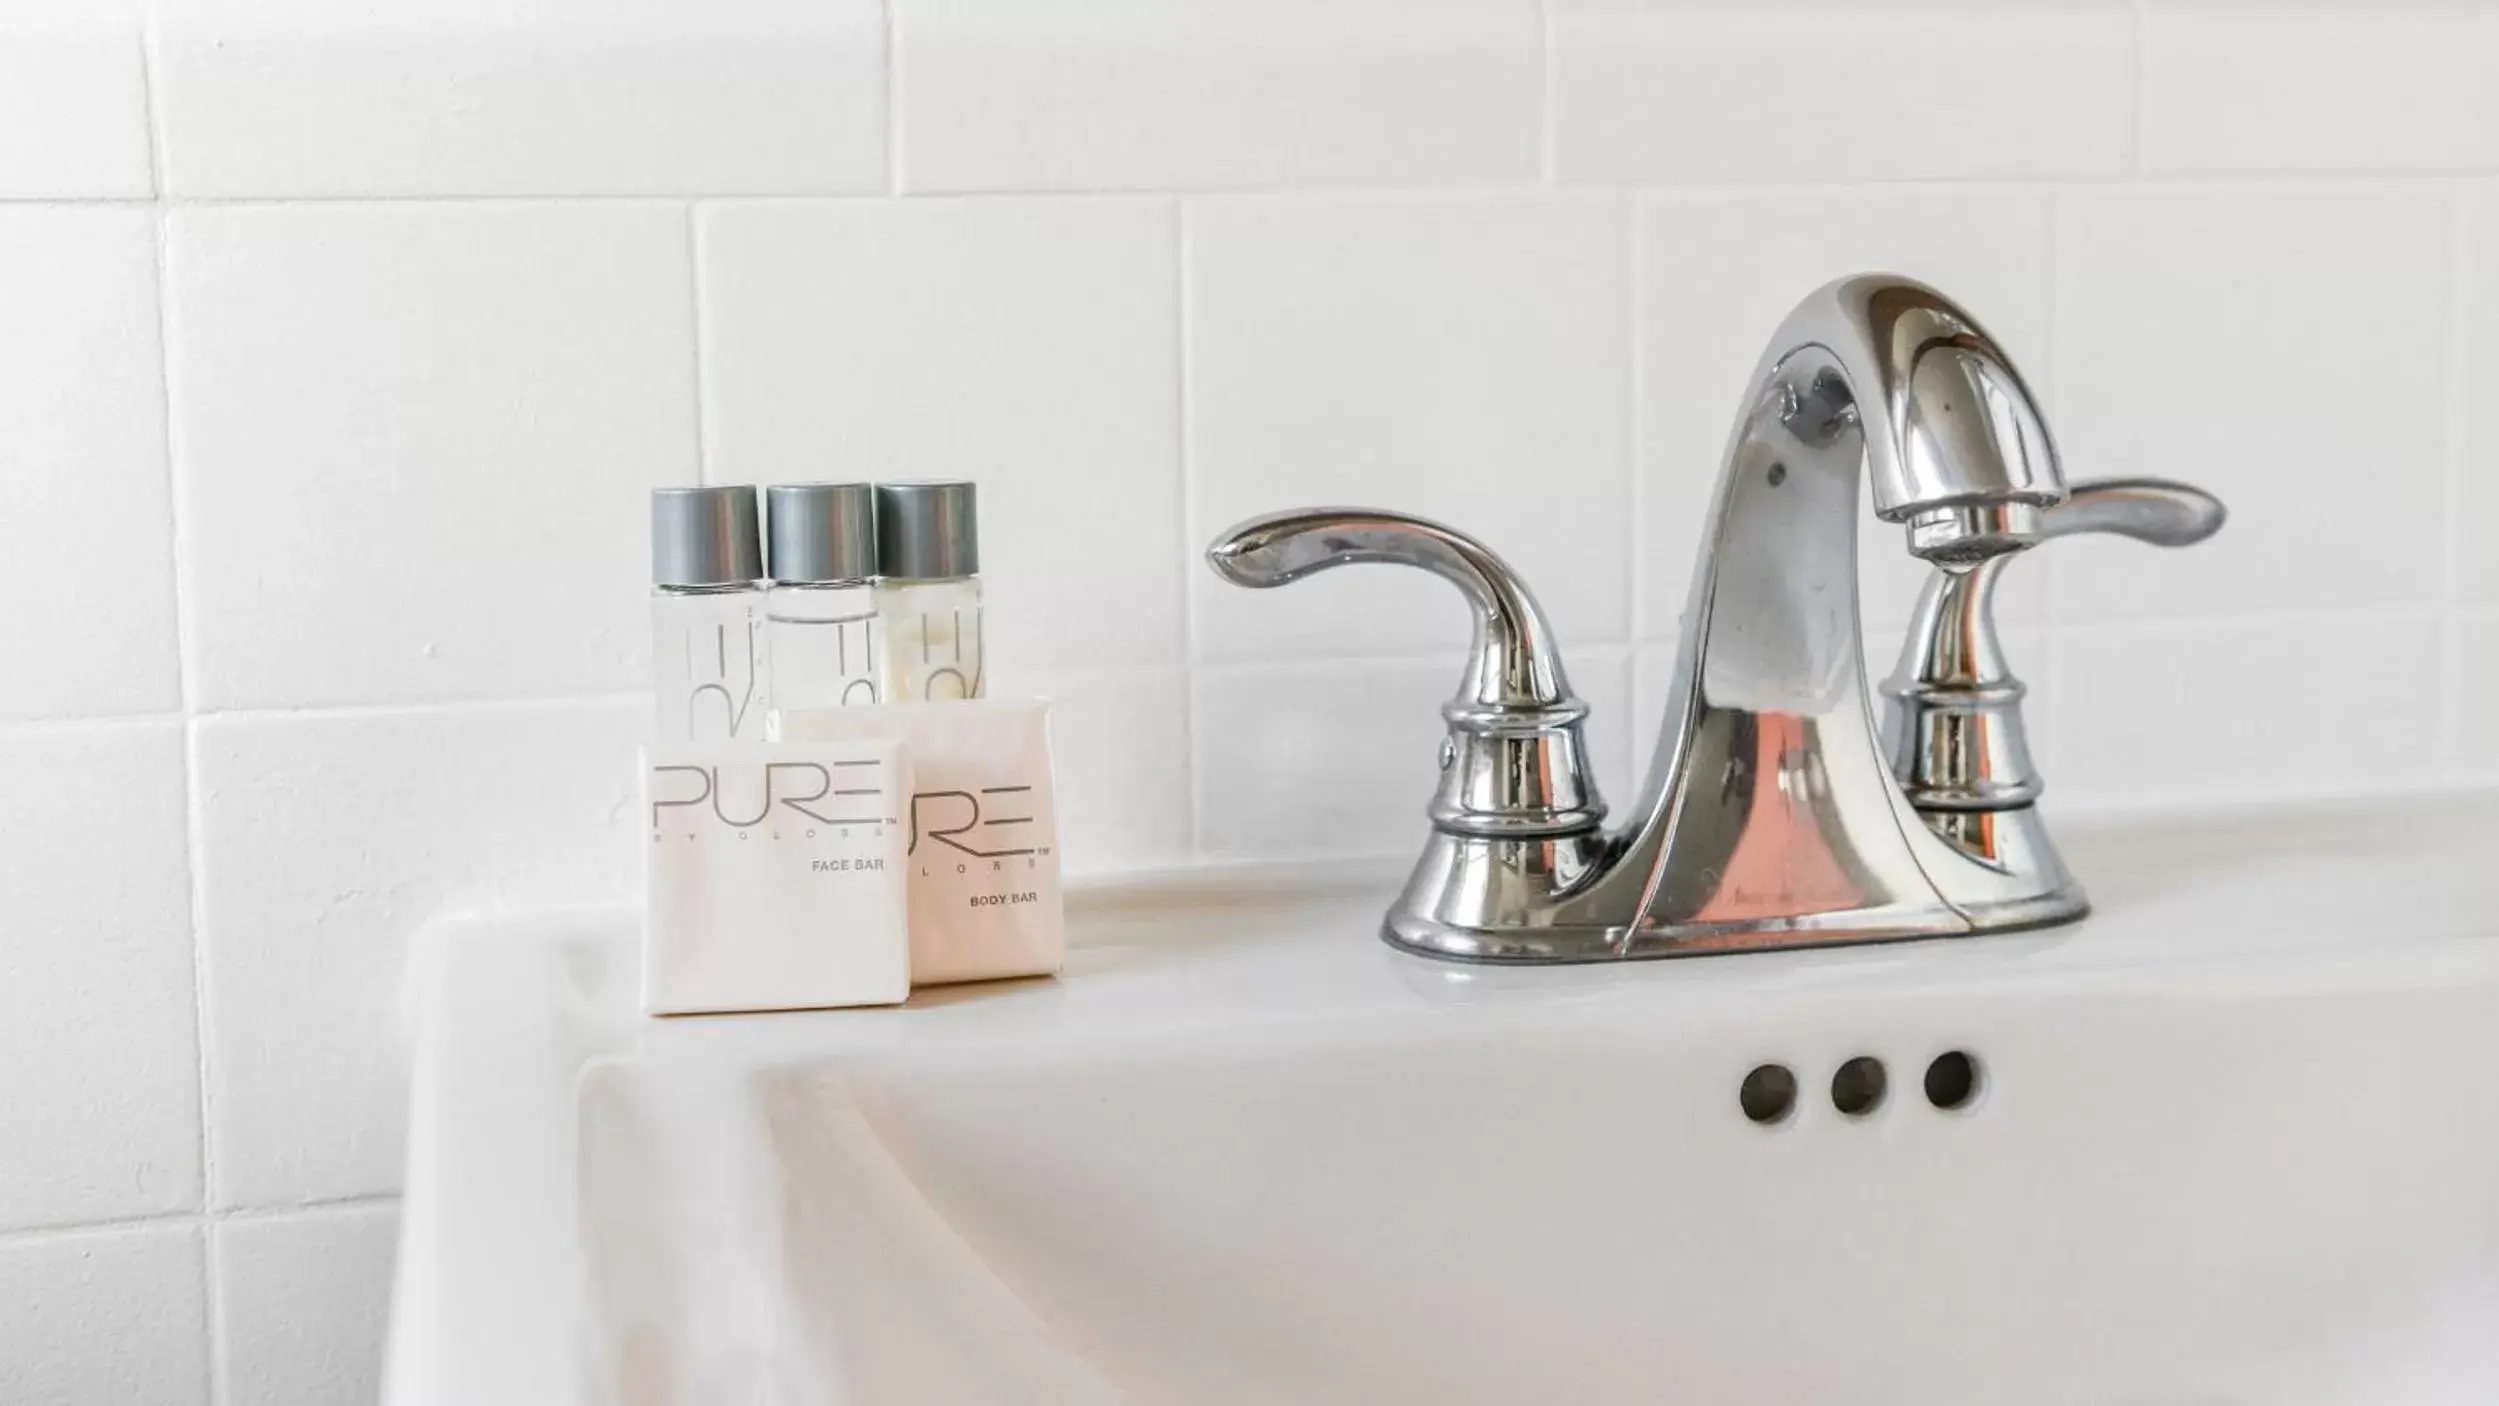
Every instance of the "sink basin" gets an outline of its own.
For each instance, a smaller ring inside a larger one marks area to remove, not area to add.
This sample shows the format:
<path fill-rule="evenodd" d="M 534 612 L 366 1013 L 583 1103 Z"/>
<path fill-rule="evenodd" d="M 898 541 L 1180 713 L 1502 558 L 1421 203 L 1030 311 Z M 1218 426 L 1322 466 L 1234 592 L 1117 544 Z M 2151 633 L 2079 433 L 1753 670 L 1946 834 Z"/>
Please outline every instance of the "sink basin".
<path fill-rule="evenodd" d="M 2061 831 L 2099 906 L 2085 924 L 2033 935 L 1583 968 L 1475 969 L 1395 954 L 1372 937 L 1393 870 L 1251 875 L 1088 894 L 1064 980 L 937 989 L 894 1011 L 653 1022 L 634 1015 L 630 914 L 525 916 L 445 926 L 420 945 L 415 1122 L 390 1378 L 398 1402 L 1319 1402 L 2488 1403 L 2499 1385 L 2499 1005 L 2499 798 L 2460 794 L 2303 811 L 2067 821 Z"/>

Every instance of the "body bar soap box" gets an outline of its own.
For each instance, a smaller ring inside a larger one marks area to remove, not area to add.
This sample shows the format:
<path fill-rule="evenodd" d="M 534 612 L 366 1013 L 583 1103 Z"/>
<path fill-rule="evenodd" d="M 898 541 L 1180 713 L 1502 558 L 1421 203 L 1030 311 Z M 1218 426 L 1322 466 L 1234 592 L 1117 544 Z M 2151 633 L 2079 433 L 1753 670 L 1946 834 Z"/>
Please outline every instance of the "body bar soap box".
<path fill-rule="evenodd" d="M 744 742 L 669 743 L 649 747 L 644 756 L 646 930 L 643 948 L 643 1004 L 652 1015 L 896 1004 L 908 997 L 912 975 L 905 867 L 912 782 L 909 761 L 895 740 L 872 739 L 780 744 Z"/>
<path fill-rule="evenodd" d="M 783 711 L 774 717 L 776 734 L 788 744 L 877 741 L 900 744 L 909 762 L 912 783 L 906 809 L 911 981 L 916 986 L 1057 973 L 1065 959 L 1064 914 L 1046 700 L 991 699 Z"/>

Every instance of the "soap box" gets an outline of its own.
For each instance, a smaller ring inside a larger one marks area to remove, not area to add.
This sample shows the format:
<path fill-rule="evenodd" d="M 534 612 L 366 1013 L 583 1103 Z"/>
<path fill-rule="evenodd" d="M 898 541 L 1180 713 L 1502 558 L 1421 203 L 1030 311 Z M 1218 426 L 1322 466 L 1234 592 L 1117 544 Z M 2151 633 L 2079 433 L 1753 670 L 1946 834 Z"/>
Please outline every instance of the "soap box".
<path fill-rule="evenodd" d="M 785 711 L 774 718 L 777 735 L 792 742 L 877 739 L 900 744 L 910 762 L 912 792 L 906 808 L 911 979 L 915 986 L 1057 973 L 1065 958 L 1064 916 L 1047 701 L 989 699 Z"/>
<path fill-rule="evenodd" d="M 911 976 L 905 874 L 910 766 L 893 740 L 786 744 L 720 742 L 659 744 L 644 751 L 646 927 L 643 949 L 643 1005 L 653 1015 L 895 1004 L 908 998 Z"/>

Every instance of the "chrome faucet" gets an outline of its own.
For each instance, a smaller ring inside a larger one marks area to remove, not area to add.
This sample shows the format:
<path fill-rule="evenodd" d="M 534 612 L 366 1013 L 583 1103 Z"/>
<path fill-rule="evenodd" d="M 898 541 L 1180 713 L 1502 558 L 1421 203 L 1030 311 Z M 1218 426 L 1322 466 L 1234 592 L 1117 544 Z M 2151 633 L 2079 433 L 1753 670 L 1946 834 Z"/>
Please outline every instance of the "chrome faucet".
<path fill-rule="evenodd" d="M 1453 529 L 1397 512 L 1311 508 L 1251 519 L 1210 546 L 1209 564 L 1235 584 L 1273 588 L 1337 565 L 1370 562 L 1419 567 L 1454 583 L 1474 608 L 1471 666 L 1448 704 L 1427 848 L 1382 926 L 1392 945 L 1441 958 L 1525 963 L 1626 959 L 2010 931 L 2078 919 L 2088 906 L 2043 825 L 2019 711 L 2023 688 L 2007 666 L 1992 623 L 1992 589 L 2015 552 L 2050 537 L 2102 529 L 2169 546 L 2199 541 L 2221 526 L 2222 505 L 2188 486 L 2143 479 L 2068 486 L 2036 403 L 2009 359 L 1972 317 L 1931 288 L 1896 276 L 1836 280 L 1803 300 L 1777 330 L 1754 375 L 1721 469 L 1682 628 L 1674 683 L 1650 775 L 1626 823 L 1609 828 L 1581 733 L 1588 708 L 1571 692 L 1551 629 L 1527 584 L 1486 546 Z M 1855 517 L 1863 478 L 1877 516 L 1903 526 L 1909 552 L 1936 566 L 1887 693 L 1889 718 L 1877 732 L 1860 641 Z"/>

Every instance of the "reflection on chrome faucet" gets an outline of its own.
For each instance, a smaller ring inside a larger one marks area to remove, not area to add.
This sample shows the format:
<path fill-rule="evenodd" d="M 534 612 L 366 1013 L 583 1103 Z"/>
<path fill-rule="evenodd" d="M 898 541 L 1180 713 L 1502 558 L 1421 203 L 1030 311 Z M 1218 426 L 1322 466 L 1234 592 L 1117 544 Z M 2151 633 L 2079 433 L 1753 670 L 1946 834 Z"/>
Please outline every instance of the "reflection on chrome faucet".
<path fill-rule="evenodd" d="M 2003 931 L 2077 919 L 2087 906 L 2040 821 L 2019 716 L 2021 685 L 2004 666 L 1991 615 L 1992 584 L 2014 552 L 2066 532 L 2107 530 L 2170 546 L 2202 539 L 2220 526 L 2221 505 L 2194 489 L 2144 479 L 2068 488 L 2039 408 L 2010 360 L 1973 319 L 1931 287 L 1875 274 L 1836 281 L 1801 302 L 1775 334 L 1752 380 L 1714 492 L 1654 765 L 1625 822 L 1609 829 L 1581 735 L 1587 707 L 1573 695 L 1549 627 L 1528 586 L 1483 543 L 1447 527 L 1387 510 L 1307 509 L 1252 519 L 1209 548 L 1213 569 L 1241 586 L 1277 587 L 1333 566 L 1369 562 L 1420 567 L 1456 584 L 1475 612 L 1475 646 L 1460 691 L 1442 710 L 1448 732 L 1425 852 L 1383 926 L 1392 944 L 1432 955 L 1495 962 L 1589 961 Z M 1892 717 L 1878 734 L 1859 640 L 1855 518 L 1862 479 L 1877 516 L 1903 526 L 1908 551 L 1937 568 L 1887 693 Z"/>

